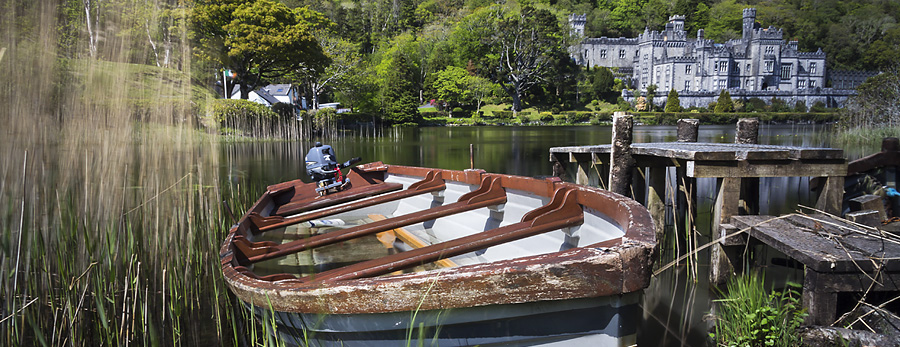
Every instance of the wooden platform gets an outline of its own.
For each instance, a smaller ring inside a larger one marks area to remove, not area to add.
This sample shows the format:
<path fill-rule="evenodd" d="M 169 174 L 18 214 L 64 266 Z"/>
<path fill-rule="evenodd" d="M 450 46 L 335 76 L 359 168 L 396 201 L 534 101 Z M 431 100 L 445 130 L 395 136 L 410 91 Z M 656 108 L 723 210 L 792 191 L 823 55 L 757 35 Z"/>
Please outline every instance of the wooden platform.
<path fill-rule="evenodd" d="M 696 206 L 691 205 L 696 199 L 695 180 L 699 178 L 716 178 L 717 193 L 712 221 L 713 238 L 718 238 L 719 225 L 732 216 L 758 214 L 759 198 L 759 177 L 825 177 L 815 208 L 836 215 L 841 215 L 844 181 L 848 171 L 847 163 L 840 149 L 725 143 L 668 142 L 664 143 L 633 143 L 630 147 L 634 173 L 627 194 L 645 205 L 652 214 L 657 234 L 660 239 L 665 230 L 666 197 L 675 197 L 675 231 L 682 236 L 696 216 Z M 550 159 L 555 168 L 564 168 L 571 163 L 576 164 L 575 183 L 605 187 L 609 184 L 604 180 L 614 181 L 610 173 L 612 145 L 556 147 L 550 149 Z M 711 251 L 710 268 L 711 283 L 723 284 L 734 269 L 727 261 L 728 256 L 716 245 Z M 670 181 L 666 174 L 674 166 L 676 187 L 666 187 Z"/>
<path fill-rule="evenodd" d="M 723 231 L 729 234 L 748 228 L 747 235 L 781 252 L 804 265 L 803 304 L 808 310 L 807 324 L 830 326 L 836 320 L 838 293 L 847 292 L 886 291 L 900 291 L 900 238 L 892 234 L 885 234 L 887 238 L 881 237 L 877 231 L 861 228 L 841 219 L 836 219 L 821 215 L 810 216 L 794 214 L 777 218 L 770 216 L 733 216 L 730 223 L 722 225 Z M 725 241 L 726 246 L 740 247 L 742 236 Z"/>

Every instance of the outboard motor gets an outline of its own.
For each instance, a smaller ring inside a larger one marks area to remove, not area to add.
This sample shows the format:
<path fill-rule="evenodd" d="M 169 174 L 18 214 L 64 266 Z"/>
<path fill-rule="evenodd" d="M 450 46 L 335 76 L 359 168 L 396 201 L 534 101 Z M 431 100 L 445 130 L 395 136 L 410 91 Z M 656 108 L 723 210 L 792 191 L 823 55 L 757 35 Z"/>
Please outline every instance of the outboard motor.
<path fill-rule="evenodd" d="M 317 182 L 317 192 L 321 197 L 332 191 L 340 191 L 350 181 L 341 174 L 341 169 L 351 166 L 361 160 L 358 156 L 344 163 L 339 163 L 332 147 L 328 145 L 324 145 L 320 142 L 316 142 L 315 147 L 311 148 L 305 158 L 307 174 L 311 177 L 312 180 Z"/>

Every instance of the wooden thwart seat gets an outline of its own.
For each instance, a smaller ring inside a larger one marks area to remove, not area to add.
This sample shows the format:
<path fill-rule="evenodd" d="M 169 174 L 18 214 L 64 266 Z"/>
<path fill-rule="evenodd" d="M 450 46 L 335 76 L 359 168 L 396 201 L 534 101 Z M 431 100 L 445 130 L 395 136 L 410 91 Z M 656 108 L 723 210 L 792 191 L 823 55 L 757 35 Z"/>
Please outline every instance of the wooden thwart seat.
<path fill-rule="evenodd" d="M 250 219 L 259 229 L 262 232 L 300 223 L 311 220 L 324 218 L 333 215 L 385 203 L 391 201 L 398 200 L 422 194 L 443 190 L 446 188 L 440 171 L 429 171 L 423 179 L 411 185 L 406 189 L 402 191 L 389 193 L 362 200 L 347 204 L 310 212 L 296 216 L 287 218 L 280 216 L 262 217 L 257 214 L 250 213 Z M 396 183 L 381 183 L 386 184 L 396 185 Z"/>
<path fill-rule="evenodd" d="M 377 234 L 378 240 L 385 244 L 385 247 L 392 248 L 393 239 L 398 239 L 415 249 L 427 247 L 429 244 L 422 240 L 418 237 L 403 228 L 397 228 Z M 459 266 L 456 263 L 449 259 L 442 259 L 436 261 L 436 265 L 447 268 Z M 372 214 L 367 216 L 374 221 L 378 221 L 386 219 L 386 216 Z"/>
<path fill-rule="evenodd" d="M 458 202 L 415 213 L 404 215 L 315 236 L 306 239 L 298 240 L 272 247 L 267 245 L 259 247 L 253 244 L 237 247 L 241 252 L 248 250 L 243 254 L 249 263 L 253 263 L 286 255 L 363 236 L 374 234 L 459 213 L 484 207 L 502 204 L 506 202 L 506 194 L 501 185 L 499 177 L 485 177 L 479 188 L 460 197 Z"/>
<path fill-rule="evenodd" d="M 286 281 L 298 281 L 303 283 L 322 282 L 330 282 L 377 276 L 463 254 L 555 230 L 583 223 L 583 211 L 577 201 L 575 190 L 560 189 L 555 193 L 552 201 L 547 205 L 531 211 L 524 216 L 521 222 L 420 248 L 346 266 L 298 279 L 290 279 Z"/>

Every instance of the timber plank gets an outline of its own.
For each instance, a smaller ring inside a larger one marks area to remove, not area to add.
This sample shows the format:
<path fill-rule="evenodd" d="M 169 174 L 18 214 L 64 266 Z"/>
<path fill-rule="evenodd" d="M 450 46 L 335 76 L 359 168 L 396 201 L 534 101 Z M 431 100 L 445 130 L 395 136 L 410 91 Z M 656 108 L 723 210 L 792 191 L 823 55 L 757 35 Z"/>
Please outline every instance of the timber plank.
<path fill-rule="evenodd" d="M 761 241 L 800 262 L 815 271 L 823 274 L 872 272 L 883 263 L 883 272 L 900 272 L 900 259 L 892 259 L 892 255 L 900 254 L 900 245 L 874 237 L 855 232 L 856 227 L 825 216 L 813 216 L 816 220 L 797 215 L 792 215 L 786 218 L 767 220 L 773 218 L 768 216 L 738 216 L 732 218 L 732 224 L 739 229 L 751 227 L 750 236 Z"/>

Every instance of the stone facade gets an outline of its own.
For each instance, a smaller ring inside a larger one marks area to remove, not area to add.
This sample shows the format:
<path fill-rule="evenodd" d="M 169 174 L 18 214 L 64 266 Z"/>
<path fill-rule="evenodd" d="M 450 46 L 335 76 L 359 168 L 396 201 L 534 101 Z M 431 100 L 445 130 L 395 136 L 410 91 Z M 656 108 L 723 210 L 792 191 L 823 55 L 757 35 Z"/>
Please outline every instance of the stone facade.
<path fill-rule="evenodd" d="M 753 95 L 767 101 L 774 97 L 790 102 L 801 100 L 815 102 L 822 101 L 831 106 L 841 106 L 852 91 L 826 90 L 826 54 L 820 50 L 813 52 L 800 52 L 797 41 L 784 41 L 782 30 L 773 27 L 763 28 L 756 21 L 756 9 L 748 8 L 743 10 L 743 38 L 720 43 L 704 38 L 703 29 L 699 30 L 696 38 L 688 38 L 684 26 L 685 16 L 671 16 L 664 31 L 645 31 L 636 38 L 587 38 L 570 51 L 578 64 L 588 67 L 601 66 L 614 68 L 636 91 L 622 93 L 629 102 L 638 93 L 645 94 L 648 85 L 658 86 L 656 101 L 664 102 L 666 93 L 673 88 L 679 92 L 682 107 L 707 106 L 709 95 L 718 96 L 719 90 L 726 89 L 733 95 Z M 586 17 L 582 15 L 571 15 L 569 21 L 575 33 L 583 33 Z"/>

